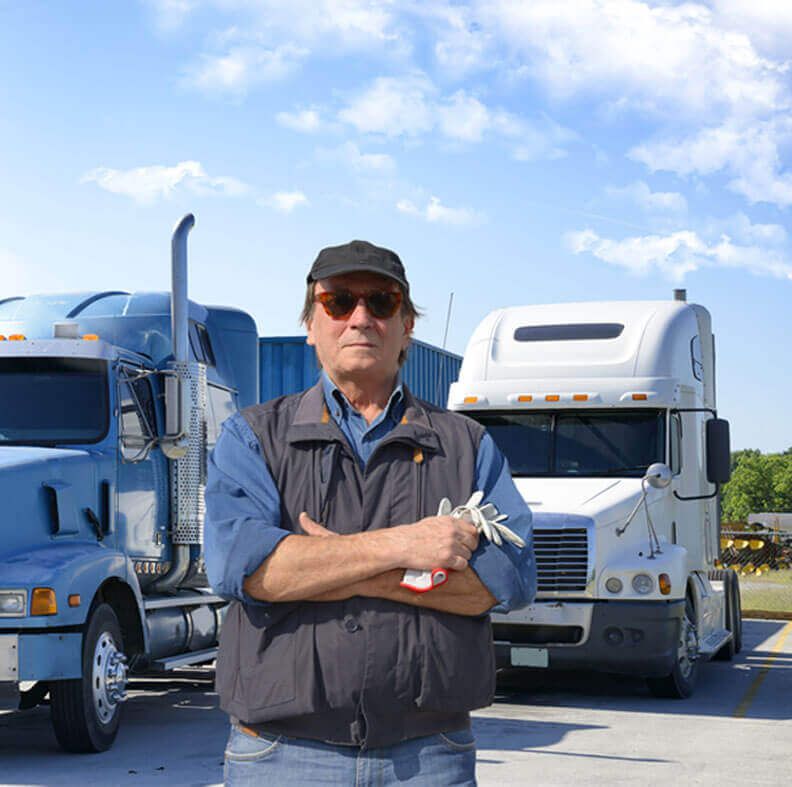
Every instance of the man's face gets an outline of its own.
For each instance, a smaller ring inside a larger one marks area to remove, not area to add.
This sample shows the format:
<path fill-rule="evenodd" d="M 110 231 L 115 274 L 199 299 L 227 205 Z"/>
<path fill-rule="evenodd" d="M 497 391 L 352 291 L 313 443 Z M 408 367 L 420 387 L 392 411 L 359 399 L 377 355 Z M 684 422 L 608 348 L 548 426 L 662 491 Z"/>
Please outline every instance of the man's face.
<path fill-rule="evenodd" d="M 414 320 L 403 316 L 400 308 L 393 317 L 382 319 L 375 317 L 368 311 L 364 301 L 360 298 L 350 314 L 342 319 L 334 319 L 327 314 L 320 303 L 315 302 L 312 316 L 307 325 L 307 344 L 314 346 L 320 363 L 334 381 L 361 378 L 373 383 L 386 382 L 397 374 L 399 353 L 409 345 Z M 397 283 L 387 277 L 371 273 L 360 272 L 331 277 L 315 282 L 315 297 L 324 292 L 346 290 L 356 295 L 363 295 L 371 291 L 400 291 Z"/>

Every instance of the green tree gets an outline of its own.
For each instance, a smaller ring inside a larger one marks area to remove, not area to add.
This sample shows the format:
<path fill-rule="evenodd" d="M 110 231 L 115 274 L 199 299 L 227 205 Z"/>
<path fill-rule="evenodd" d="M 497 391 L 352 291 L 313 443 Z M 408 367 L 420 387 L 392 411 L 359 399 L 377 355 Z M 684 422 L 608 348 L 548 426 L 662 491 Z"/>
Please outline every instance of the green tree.
<path fill-rule="evenodd" d="M 762 454 L 752 448 L 732 453 L 732 479 L 723 487 L 722 494 L 723 519 L 730 522 L 745 521 L 750 512 L 779 512 L 792 511 L 792 454 L 788 451 L 781 454 Z"/>
<path fill-rule="evenodd" d="M 731 452 L 730 466 L 732 473 L 734 472 L 738 463 L 743 457 L 750 456 L 761 456 L 761 451 L 758 449 L 741 449 L 736 451 Z"/>

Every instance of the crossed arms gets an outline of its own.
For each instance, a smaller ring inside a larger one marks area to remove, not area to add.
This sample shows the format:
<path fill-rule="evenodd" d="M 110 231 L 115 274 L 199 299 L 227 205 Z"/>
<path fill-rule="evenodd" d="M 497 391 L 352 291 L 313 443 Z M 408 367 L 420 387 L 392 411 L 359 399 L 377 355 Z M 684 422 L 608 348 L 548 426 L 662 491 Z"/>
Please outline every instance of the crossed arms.
<path fill-rule="evenodd" d="M 274 550 L 244 582 L 244 591 L 253 598 L 269 602 L 342 600 L 355 596 L 375 597 L 462 615 L 480 615 L 498 602 L 467 563 L 478 546 L 478 534 L 473 524 L 447 516 L 426 518 L 415 523 L 348 535 L 339 535 L 331 532 L 302 513 L 299 520 L 304 535 L 291 535 L 283 539 Z M 435 568 L 450 568 L 448 582 L 427 593 L 417 593 L 399 586 L 405 568 L 424 570 Z"/>

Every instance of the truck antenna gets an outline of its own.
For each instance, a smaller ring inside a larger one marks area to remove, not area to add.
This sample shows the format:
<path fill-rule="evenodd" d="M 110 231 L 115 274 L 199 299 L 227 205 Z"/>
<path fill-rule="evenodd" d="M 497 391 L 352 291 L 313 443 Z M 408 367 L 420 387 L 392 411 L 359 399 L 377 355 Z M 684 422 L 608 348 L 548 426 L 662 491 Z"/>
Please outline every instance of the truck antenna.
<path fill-rule="evenodd" d="M 445 327 L 442 348 L 444 351 L 446 348 L 446 346 L 451 315 L 454 294 L 451 290 L 449 297 Z"/>
<path fill-rule="evenodd" d="M 452 308 L 454 294 L 452 290 L 449 295 L 449 299 L 443 339 L 442 348 L 445 351 L 446 347 L 449 327 L 450 323 Z M 438 373 L 434 400 L 437 401 L 440 393 L 440 389 L 442 381 L 442 376 L 439 369 Z"/>

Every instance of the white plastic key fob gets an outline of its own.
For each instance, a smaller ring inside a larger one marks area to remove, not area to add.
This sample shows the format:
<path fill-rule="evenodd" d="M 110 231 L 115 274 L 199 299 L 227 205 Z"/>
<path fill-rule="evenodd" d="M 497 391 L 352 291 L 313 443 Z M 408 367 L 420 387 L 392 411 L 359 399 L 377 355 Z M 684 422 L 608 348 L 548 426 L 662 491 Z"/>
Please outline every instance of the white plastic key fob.
<path fill-rule="evenodd" d="M 427 592 L 445 583 L 448 579 L 448 574 L 447 570 L 440 568 L 422 571 L 408 569 L 406 570 L 400 583 L 401 586 L 420 593 Z"/>

